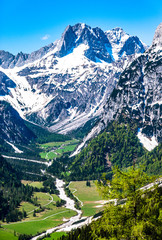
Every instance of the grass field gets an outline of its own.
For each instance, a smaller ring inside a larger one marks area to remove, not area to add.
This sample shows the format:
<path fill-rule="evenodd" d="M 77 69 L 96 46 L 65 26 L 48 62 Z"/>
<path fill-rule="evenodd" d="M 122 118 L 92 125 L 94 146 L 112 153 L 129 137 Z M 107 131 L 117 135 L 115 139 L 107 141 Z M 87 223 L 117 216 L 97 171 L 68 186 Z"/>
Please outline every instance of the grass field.
<path fill-rule="evenodd" d="M 58 196 L 54 194 L 50 195 L 42 192 L 35 192 L 33 197 L 37 197 L 38 203 L 42 206 L 46 204 L 48 204 L 49 205 L 45 206 L 45 210 L 41 212 L 37 213 L 36 211 L 36 217 L 33 216 L 33 212 L 29 213 L 31 211 L 37 208 L 37 207 L 30 203 L 26 202 L 22 202 L 20 207 L 21 211 L 23 209 L 28 213 L 27 218 L 19 222 L 6 224 L 2 224 L 2 227 L 0 233 L 0 240 L 13 239 L 14 240 L 19 239 L 15 236 L 14 235 L 15 233 L 20 234 L 30 234 L 34 235 L 38 233 L 39 232 L 40 233 L 46 230 L 54 227 L 59 225 L 64 222 L 63 221 L 63 217 L 67 219 L 77 214 L 76 213 L 76 212 L 65 208 L 63 207 L 56 207 L 55 205 L 55 201 L 60 200 Z M 51 199 L 52 201 L 51 195 L 53 198 L 53 202 L 50 203 Z"/>
<path fill-rule="evenodd" d="M 15 236 L 13 231 L 12 230 L 0 228 L 0 240 L 17 240 L 18 238 L 19 237 Z"/>
<path fill-rule="evenodd" d="M 34 210 L 36 207 L 36 206 L 31 203 L 27 202 L 21 202 L 21 204 L 19 208 L 20 212 L 21 211 L 24 209 L 27 213 Z"/>
<path fill-rule="evenodd" d="M 52 198 L 53 196 L 53 201 L 55 201 L 55 202 L 60 200 L 60 198 L 55 194 L 51 194 Z"/>
<path fill-rule="evenodd" d="M 35 187 L 39 188 L 39 189 L 43 187 L 43 182 L 33 181 L 29 181 L 23 180 L 21 181 L 24 185 L 28 185 L 27 184 L 33 187 Z"/>
<path fill-rule="evenodd" d="M 52 199 L 53 197 L 53 203 L 52 205 L 57 201 L 61 200 L 60 199 L 57 195 L 53 194 L 51 194 L 52 198 L 51 198 L 49 194 L 44 193 L 40 192 L 35 192 L 34 195 L 34 197 L 37 197 L 38 203 L 42 206 L 43 206 L 49 203 Z M 19 208 L 21 212 L 23 209 L 28 213 L 32 211 L 37 208 L 39 208 L 31 203 L 27 202 L 21 202 L 21 204 Z M 50 204 L 46 206 L 46 207 L 50 207 Z M 30 217 L 29 214 L 28 217 Z M 37 183 L 39 183 L 38 181 Z"/>
<path fill-rule="evenodd" d="M 74 139 L 71 139 L 73 140 L 69 140 L 64 142 L 51 142 L 43 144 L 41 144 L 41 147 L 45 148 L 52 147 L 59 147 L 64 144 L 64 145 L 75 144 L 73 143 L 78 143 L 78 140 Z"/>
<path fill-rule="evenodd" d="M 63 208 L 64 207 L 57 208 L 51 205 L 50 204 L 50 209 L 52 210 L 46 210 L 43 212 L 36 214 L 36 218 L 35 216 L 34 218 L 32 214 L 27 220 L 15 223 L 5 225 L 1 226 L 9 230 L 13 233 L 14 233 L 14 231 L 21 234 L 25 233 L 26 234 L 32 234 L 34 235 L 38 233 L 38 232 L 42 232 L 46 230 L 54 227 L 63 223 L 63 218 L 67 218 L 67 219 L 76 214 L 76 212 L 74 211 Z"/>
<path fill-rule="evenodd" d="M 71 191 L 74 191 L 75 189 L 78 190 L 74 193 L 82 202 L 89 201 L 96 201 L 101 200 L 101 196 L 99 194 L 97 190 L 97 188 L 94 182 L 92 181 L 90 181 L 91 185 L 90 187 L 86 186 L 86 181 L 74 181 L 76 182 L 71 182 L 69 186 L 69 189 L 70 187 Z"/>
<path fill-rule="evenodd" d="M 51 200 L 51 198 L 49 194 L 41 192 L 35 192 L 34 194 L 34 198 L 37 198 L 39 204 L 43 206 L 43 205 L 48 204 Z"/>
<path fill-rule="evenodd" d="M 84 202 L 83 203 L 82 212 L 83 210 L 83 216 L 91 216 L 99 212 L 103 208 L 98 208 L 95 206 L 99 205 L 96 201 L 102 200 L 102 199 L 97 190 L 95 183 L 92 181 L 90 181 L 91 185 L 91 187 L 86 186 L 86 181 L 78 181 L 74 182 L 71 182 L 69 186 L 70 190 L 75 193 L 73 194 L 78 197 L 80 201 Z"/>
<path fill-rule="evenodd" d="M 40 154 L 41 158 L 49 160 L 52 159 L 59 157 L 64 153 L 66 153 L 74 151 L 76 147 L 78 144 L 78 140 L 74 139 L 73 140 L 69 140 L 64 142 L 51 142 L 39 145 L 41 146 L 39 147 L 41 147 L 43 151 Z"/>
<path fill-rule="evenodd" d="M 56 240 L 63 235 L 67 236 L 65 235 L 68 235 L 64 232 L 57 232 L 50 234 L 50 237 L 47 237 L 42 240 Z"/>

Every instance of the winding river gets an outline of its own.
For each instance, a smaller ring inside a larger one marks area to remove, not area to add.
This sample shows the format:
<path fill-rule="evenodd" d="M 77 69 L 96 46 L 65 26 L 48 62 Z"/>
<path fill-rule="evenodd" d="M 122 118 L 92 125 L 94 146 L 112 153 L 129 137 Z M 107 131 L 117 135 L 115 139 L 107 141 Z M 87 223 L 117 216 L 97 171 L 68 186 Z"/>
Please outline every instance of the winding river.
<path fill-rule="evenodd" d="M 91 223 L 92 219 L 92 217 L 81 217 L 82 213 L 82 211 L 75 208 L 75 204 L 74 200 L 73 200 L 68 197 L 67 196 L 64 190 L 64 184 L 66 184 L 62 181 L 64 180 L 56 179 L 56 187 L 59 191 L 59 195 L 60 199 L 65 200 L 66 202 L 65 206 L 68 210 L 69 209 L 73 210 L 77 212 L 77 215 L 76 215 L 72 217 L 66 222 L 58 226 L 47 230 L 46 232 L 32 238 L 32 240 L 36 240 L 40 238 L 41 237 L 45 236 L 46 234 L 50 234 L 55 231 L 62 232 L 62 231 L 67 232 L 87 224 Z"/>

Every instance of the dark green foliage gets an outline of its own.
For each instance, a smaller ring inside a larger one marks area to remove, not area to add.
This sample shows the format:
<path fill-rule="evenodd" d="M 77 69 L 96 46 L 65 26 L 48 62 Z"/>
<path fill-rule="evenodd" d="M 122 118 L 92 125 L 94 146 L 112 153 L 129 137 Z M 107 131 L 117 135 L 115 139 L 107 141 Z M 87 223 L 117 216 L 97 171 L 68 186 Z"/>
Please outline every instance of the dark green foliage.
<path fill-rule="evenodd" d="M 80 211 L 81 207 L 80 209 L 80 204 L 77 198 L 75 197 L 67 186 L 65 186 L 64 189 L 67 196 L 75 201 L 75 208 L 79 209 Z"/>
<path fill-rule="evenodd" d="M 139 188 L 143 186 L 150 182 L 154 182 L 156 177 L 150 177 L 139 168 L 131 167 L 127 172 L 121 171 L 118 168 L 114 169 L 114 173 L 113 177 L 111 181 L 100 182 L 99 187 L 104 197 L 108 199 L 116 199 L 116 204 L 110 203 L 107 206 L 102 217 L 96 223 L 92 224 L 92 234 L 94 240 L 103 239 L 137 239 L 135 240 L 146 239 L 151 240 L 153 239 L 160 240 L 162 235 L 162 220 L 160 214 L 162 207 L 162 189 L 156 185 L 152 186 L 152 188 L 144 189 Z"/>
<path fill-rule="evenodd" d="M 48 172 L 53 173 L 51 174 L 60 178 L 67 178 L 66 173 L 67 169 L 68 171 L 67 166 L 70 166 L 72 162 L 73 159 L 68 157 L 70 156 L 67 154 L 63 154 L 62 156 L 54 160 L 52 165 L 48 168 Z"/>
<path fill-rule="evenodd" d="M 40 127 L 36 125 L 32 124 L 29 122 L 25 122 L 26 126 L 30 129 L 32 130 L 32 131 L 36 136 L 36 140 L 35 140 L 36 142 L 41 144 L 42 143 L 52 142 L 56 141 L 56 142 L 60 141 L 64 141 L 72 139 L 68 136 L 63 135 L 49 132 L 47 129 Z"/>
<path fill-rule="evenodd" d="M 20 234 L 18 238 L 18 240 L 30 240 L 32 237 L 32 235 L 22 234 Z"/>
<path fill-rule="evenodd" d="M 131 128 L 129 124 L 123 124 L 113 121 L 115 122 L 110 123 L 106 129 L 89 143 L 87 147 L 81 151 L 81 153 L 76 156 L 70 168 L 71 174 L 70 176 L 72 180 L 95 179 L 99 177 L 103 172 L 107 172 L 111 171 L 111 167 L 116 165 L 120 167 L 120 168 L 124 168 L 133 165 L 133 158 L 141 157 L 145 152 L 143 148 L 136 135 L 136 126 L 131 126 Z"/>
<path fill-rule="evenodd" d="M 19 205 L 21 201 L 27 201 L 32 202 L 31 198 L 33 193 L 33 188 L 29 186 L 24 186 L 21 182 L 19 178 L 19 174 L 14 170 L 12 168 L 10 164 L 6 162 L 4 158 L 0 156 L 0 220 L 4 221 L 6 220 L 7 222 L 16 221 L 20 220 L 26 216 L 26 215 L 25 211 L 21 212 L 16 209 Z"/>
<path fill-rule="evenodd" d="M 66 204 L 66 201 L 61 199 L 60 201 L 56 201 L 56 207 L 60 207 Z"/>
<path fill-rule="evenodd" d="M 91 186 L 91 185 L 90 181 L 87 180 L 86 182 L 86 186 L 92 187 Z"/>
<path fill-rule="evenodd" d="M 56 187 L 54 183 L 55 179 L 49 176 L 48 177 L 44 182 L 43 180 L 43 184 L 44 188 L 42 189 L 41 187 L 40 191 L 45 192 L 49 192 L 50 194 L 54 194 L 58 195 L 59 193 L 59 192 Z"/>
<path fill-rule="evenodd" d="M 24 173 L 32 173 L 36 174 L 37 177 L 37 174 L 41 174 L 40 169 L 45 169 L 46 167 L 46 165 L 33 162 L 27 161 L 21 161 L 17 159 L 14 159 L 6 158 L 6 161 L 16 170 L 22 172 L 21 174 L 21 178 L 22 176 L 24 180 L 25 179 L 25 175 L 27 175 Z M 35 177 L 34 175 L 33 178 Z"/>
<path fill-rule="evenodd" d="M 155 149 L 150 152 L 145 152 L 145 153 L 139 160 L 138 158 L 138 162 L 142 163 L 145 167 L 145 170 L 148 174 L 153 175 L 158 175 L 156 174 L 162 175 L 162 143 L 160 143 Z"/>
<path fill-rule="evenodd" d="M 36 210 L 34 210 L 33 215 L 33 217 L 36 217 Z"/>
<path fill-rule="evenodd" d="M 86 227 L 79 228 L 68 233 L 67 234 L 66 236 L 64 235 L 57 240 L 93 240 L 91 232 L 91 226 L 84 226 Z"/>

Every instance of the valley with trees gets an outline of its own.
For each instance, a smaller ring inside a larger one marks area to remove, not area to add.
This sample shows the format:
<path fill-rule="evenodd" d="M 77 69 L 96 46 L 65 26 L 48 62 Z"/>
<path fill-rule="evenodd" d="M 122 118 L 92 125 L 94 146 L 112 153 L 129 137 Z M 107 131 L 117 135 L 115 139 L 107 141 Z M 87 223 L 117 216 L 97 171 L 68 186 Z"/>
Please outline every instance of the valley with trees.
<path fill-rule="evenodd" d="M 122 29 L 118 27 L 106 31 L 98 27 L 92 27 L 84 23 L 79 23 L 66 27 L 60 39 L 29 54 L 21 52 L 16 55 L 0 49 L 0 240 L 126 240 L 161 240 L 162 234 L 162 107 L 162 22 L 156 29 L 152 43 L 149 47 L 136 36 L 131 36 Z M 45 35 L 41 40 L 47 40 L 51 35 Z"/>

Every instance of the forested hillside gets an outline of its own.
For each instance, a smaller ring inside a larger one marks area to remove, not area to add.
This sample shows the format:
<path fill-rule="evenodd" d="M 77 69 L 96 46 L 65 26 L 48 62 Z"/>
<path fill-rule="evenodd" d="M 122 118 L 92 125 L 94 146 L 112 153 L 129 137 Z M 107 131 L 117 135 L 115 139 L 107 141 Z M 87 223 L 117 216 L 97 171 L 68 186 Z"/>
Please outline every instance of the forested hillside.
<path fill-rule="evenodd" d="M 120 167 L 120 168 L 124 168 L 132 165 L 134 159 L 138 158 L 143 156 L 146 152 L 139 141 L 136 135 L 137 133 L 137 129 L 136 124 L 121 123 L 118 121 L 114 121 L 108 125 L 106 129 L 89 143 L 87 147 L 82 150 L 75 158 L 70 168 L 71 173 L 70 177 L 74 180 L 89 179 L 95 179 L 99 177 L 103 172 L 111 172 L 111 167 L 116 165 Z"/>
<path fill-rule="evenodd" d="M 160 143 L 155 149 L 150 152 L 145 152 L 145 153 L 142 157 L 138 159 L 138 163 L 143 164 L 143 166 L 144 166 L 147 173 L 151 175 L 162 175 L 162 143 Z"/>
<path fill-rule="evenodd" d="M 9 222 L 16 221 L 20 220 L 26 216 L 26 215 L 25 211 L 21 212 L 16 209 L 19 205 L 21 201 L 28 201 L 32 202 L 31 197 L 33 193 L 33 188 L 29 186 L 24 186 L 21 182 L 19 178 L 19 173 L 14 170 L 13 169 L 10 164 L 6 162 L 4 158 L 0 156 L 0 220 Z"/>

